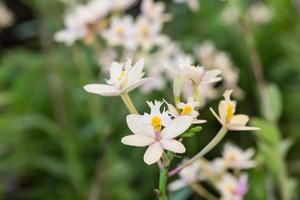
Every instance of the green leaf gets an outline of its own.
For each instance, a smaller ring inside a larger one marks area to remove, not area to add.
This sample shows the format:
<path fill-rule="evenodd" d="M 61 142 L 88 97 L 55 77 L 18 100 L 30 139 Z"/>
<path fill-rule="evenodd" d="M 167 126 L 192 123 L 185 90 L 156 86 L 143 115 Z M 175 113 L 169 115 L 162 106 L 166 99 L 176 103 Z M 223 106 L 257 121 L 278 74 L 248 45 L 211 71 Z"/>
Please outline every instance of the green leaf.
<path fill-rule="evenodd" d="M 266 95 L 265 99 L 263 99 L 262 107 L 261 109 L 265 118 L 271 121 L 277 121 L 280 117 L 282 113 L 282 99 L 280 90 L 277 85 L 270 83 L 272 84 L 268 84 L 265 93 L 266 91 Z"/>
<path fill-rule="evenodd" d="M 202 128 L 201 126 L 195 126 L 197 127 L 193 127 L 189 129 L 180 136 L 183 138 L 191 137 L 200 132 L 201 132 Z"/>
<path fill-rule="evenodd" d="M 257 127 L 258 127 L 262 130 L 256 131 L 255 130 L 256 135 L 260 140 L 265 141 L 272 144 L 279 144 L 280 140 L 281 137 L 280 132 L 277 126 L 271 122 L 268 121 L 260 118 L 253 118 L 251 121 L 251 125 Z"/>

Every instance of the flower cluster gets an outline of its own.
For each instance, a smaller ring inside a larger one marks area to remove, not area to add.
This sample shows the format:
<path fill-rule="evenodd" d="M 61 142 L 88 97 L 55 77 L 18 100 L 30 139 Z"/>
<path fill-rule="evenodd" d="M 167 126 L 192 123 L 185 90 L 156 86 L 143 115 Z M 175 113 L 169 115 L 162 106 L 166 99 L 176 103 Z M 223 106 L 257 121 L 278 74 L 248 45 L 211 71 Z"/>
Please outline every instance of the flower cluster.
<path fill-rule="evenodd" d="M 216 158 L 212 161 L 208 161 L 203 158 L 198 160 L 189 166 L 183 169 L 179 174 L 179 177 L 180 178 L 169 184 L 168 189 L 171 191 L 175 191 L 187 186 L 193 185 L 194 186 L 201 186 L 201 183 L 206 182 L 212 186 L 219 191 L 222 200 L 242 200 L 248 189 L 248 174 L 244 171 L 241 170 L 246 170 L 252 168 L 256 166 L 256 161 L 252 160 L 252 158 L 254 155 L 254 150 L 250 148 L 244 151 L 236 146 L 228 143 L 224 146 L 222 157 Z"/>

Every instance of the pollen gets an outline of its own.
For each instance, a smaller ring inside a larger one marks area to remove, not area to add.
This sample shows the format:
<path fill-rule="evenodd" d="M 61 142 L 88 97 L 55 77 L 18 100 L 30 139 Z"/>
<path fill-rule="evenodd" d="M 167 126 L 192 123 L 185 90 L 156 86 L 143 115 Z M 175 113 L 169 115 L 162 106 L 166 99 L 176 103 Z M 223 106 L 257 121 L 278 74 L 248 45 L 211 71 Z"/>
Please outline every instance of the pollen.
<path fill-rule="evenodd" d="M 190 115 L 192 112 L 192 107 L 188 105 L 184 106 L 184 107 L 181 112 L 181 115 Z"/>
<path fill-rule="evenodd" d="M 126 71 L 124 70 L 123 69 L 118 78 L 118 81 L 122 80 L 126 75 Z"/>
<path fill-rule="evenodd" d="M 227 123 L 230 122 L 231 119 L 233 118 L 234 114 L 235 105 L 234 104 L 230 102 L 227 107 L 226 116 L 226 121 Z"/>
<path fill-rule="evenodd" d="M 160 117 L 158 116 L 153 116 L 151 120 L 151 124 L 153 127 L 155 131 L 155 132 L 159 132 L 161 129 L 162 121 Z"/>

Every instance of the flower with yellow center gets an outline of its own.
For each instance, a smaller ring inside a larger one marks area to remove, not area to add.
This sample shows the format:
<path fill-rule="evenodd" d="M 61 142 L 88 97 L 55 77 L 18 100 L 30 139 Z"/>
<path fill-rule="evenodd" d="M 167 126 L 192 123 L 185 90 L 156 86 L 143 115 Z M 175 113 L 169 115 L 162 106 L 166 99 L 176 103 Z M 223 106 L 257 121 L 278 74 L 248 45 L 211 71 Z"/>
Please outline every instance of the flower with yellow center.
<path fill-rule="evenodd" d="M 224 162 L 226 167 L 228 168 L 242 170 L 240 169 L 245 169 L 252 168 L 256 166 L 256 161 L 252 160 L 252 158 L 254 155 L 254 150 L 252 149 L 251 148 L 244 151 L 236 146 L 231 144 L 226 144 L 223 151 L 222 155 L 222 159 Z"/>
<path fill-rule="evenodd" d="M 249 121 L 249 117 L 246 115 L 240 114 L 236 114 L 235 116 L 236 103 L 230 99 L 231 93 L 232 95 L 233 90 L 226 90 L 224 94 L 223 93 L 224 99 L 225 100 L 220 101 L 218 109 L 219 113 L 219 115 L 218 116 L 212 108 L 210 108 L 210 109 L 213 114 L 222 125 L 224 127 L 229 130 L 240 131 L 255 130 L 259 130 L 259 128 L 255 127 L 249 127 L 245 124 Z"/>
<path fill-rule="evenodd" d="M 191 116 L 193 119 L 193 124 L 199 124 L 204 123 L 207 121 L 205 120 L 198 120 L 197 117 L 199 116 L 199 112 L 195 109 L 198 107 L 199 107 L 199 102 L 197 101 L 192 97 L 188 97 L 188 99 L 186 103 L 181 102 L 177 104 L 177 108 L 181 111 L 179 111 L 172 105 L 167 103 L 169 112 L 172 117 L 185 116 Z"/>
<path fill-rule="evenodd" d="M 114 62 L 112 63 L 109 70 L 110 74 L 110 79 L 106 81 L 108 83 L 106 84 L 89 84 L 83 87 L 88 92 L 98 94 L 104 96 L 117 96 L 131 91 L 147 82 L 151 80 L 150 78 L 142 78 L 144 75 L 143 71 L 142 73 L 144 67 L 144 63 L 143 59 L 141 59 L 133 66 L 131 65 L 132 61 L 128 59 L 126 63 L 122 63 Z"/>
<path fill-rule="evenodd" d="M 176 140 L 175 138 L 183 133 L 191 126 L 192 120 L 191 116 L 182 116 L 177 118 L 168 123 L 162 130 L 160 126 L 160 128 L 155 130 L 155 126 L 156 127 L 161 124 L 161 118 L 157 116 L 153 116 L 151 122 L 153 121 L 153 124 L 145 123 L 144 120 L 144 116 L 133 114 L 131 114 L 126 117 L 128 127 L 133 133 L 133 134 L 123 137 L 121 141 L 124 144 L 132 146 L 143 147 L 149 146 L 148 147 L 144 155 L 144 162 L 149 165 L 157 162 L 162 157 L 164 150 L 171 151 L 175 153 L 184 153 L 186 149 L 183 144 Z"/>

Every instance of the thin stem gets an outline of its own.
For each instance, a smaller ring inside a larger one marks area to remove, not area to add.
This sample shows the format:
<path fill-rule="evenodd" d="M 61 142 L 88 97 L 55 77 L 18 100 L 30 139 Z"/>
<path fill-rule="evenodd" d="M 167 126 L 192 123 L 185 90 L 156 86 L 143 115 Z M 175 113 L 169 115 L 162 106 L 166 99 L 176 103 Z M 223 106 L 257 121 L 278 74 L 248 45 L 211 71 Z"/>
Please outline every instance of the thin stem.
<path fill-rule="evenodd" d="M 203 197 L 208 200 L 217 200 L 219 199 L 205 189 L 201 184 L 195 183 L 191 183 L 190 186 L 197 194 Z"/>
<path fill-rule="evenodd" d="M 160 172 L 159 184 L 160 200 L 167 200 L 167 194 L 166 189 L 168 174 L 168 168 L 165 166 L 164 165 Z"/>
<path fill-rule="evenodd" d="M 136 109 L 129 96 L 127 93 L 124 93 L 120 95 L 122 99 L 122 100 L 127 108 L 131 114 L 138 114 L 138 111 Z"/>
<path fill-rule="evenodd" d="M 223 139 L 226 134 L 228 130 L 226 128 L 222 127 L 217 134 L 202 150 L 192 158 L 186 162 L 172 170 L 167 174 L 170 176 L 171 176 L 175 175 L 181 171 L 184 168 L 188 166 L 194 162 L 202 157 L 210 151 Z"/>

